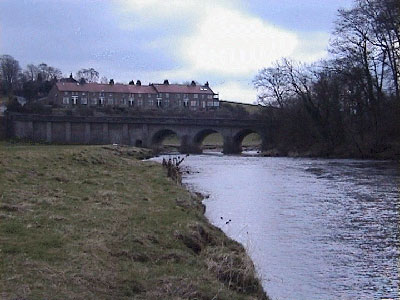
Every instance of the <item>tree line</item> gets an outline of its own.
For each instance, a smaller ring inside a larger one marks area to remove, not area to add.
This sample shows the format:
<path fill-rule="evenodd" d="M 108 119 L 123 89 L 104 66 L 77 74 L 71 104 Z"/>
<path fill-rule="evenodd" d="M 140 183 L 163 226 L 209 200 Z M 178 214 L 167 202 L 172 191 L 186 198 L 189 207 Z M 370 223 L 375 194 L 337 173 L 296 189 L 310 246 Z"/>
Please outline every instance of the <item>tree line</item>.
<path fill-rule="evenodd" d="M 37 65 L 29 64 L 23 69 L 21 68 L 18 60 L 9 55 L 0 55 L 0 93 L 9 96 L 20 96 L 25 97 L 28 101 L 38 99 L 46 96 L 54 84 L 62 78 L 64 77 L 60 69 L 49 65 L 45 63 L 41 63 Z M 100 77 L 99 72 L 92 68 L 81 68 L 74 76 L 70 75 L 70 77 L 79 82 L 98 82 L 107 83 L 108 81 L 106 77 Z"/>
<path fill-rule="evenodd" d="M 400 94 L 399 90 L 400 78 L 400 2 L 396 0 L 355 0 L 352 8 L 339 10 L 329 48 L 329 59 L 310 64 L 306 64 L 285 58 L 278 61 L 271 67 L 260 70 L 253 81 L 258 91 L 258 101 L 267 106 L 268 126 L 272 145 L 282 151 L 314 151 L 316 155 L 335 155 L 373 157 L 386 152 L 390 156 L 400 155 Z"/>

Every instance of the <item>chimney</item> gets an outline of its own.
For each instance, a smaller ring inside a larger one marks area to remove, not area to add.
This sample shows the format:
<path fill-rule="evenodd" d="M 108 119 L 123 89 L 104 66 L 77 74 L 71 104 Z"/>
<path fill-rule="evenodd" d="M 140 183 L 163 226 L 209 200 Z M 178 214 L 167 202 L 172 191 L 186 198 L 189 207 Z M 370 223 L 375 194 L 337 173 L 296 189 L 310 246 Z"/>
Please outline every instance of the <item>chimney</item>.
<path fill-rule="evenodd" d="M 109 85 L 114 85 L 114 81 L 115 80 L 111 79 L 110 78 Z"/>
<path fill-rule="evenodd" d="M 163 84 L 165 85 L 169 85 L 169 83 L 168 79 L 165 79 Z"/>
<path fill-rule="evenodd" d="M 136 85 L 141 86 L 141 81 L 139 80 L 137 80 Z"/>
<path fill-rule="evenodd" d="M 131 80 L 130 82 L 129 80 L 129 85 L 134 85 L 135 84 L 133 80 Z"/>
<path fill-rule="evenodd" d="M 73 79 L 73 76 L 71 72 L 69 78 L 72 79 Z"/>
<path fill-rule="evenodd" d="M 192 80 L 191 85 L 192 86 L 196 86 L 196 84 L 194 80 Z"/>
<path fill-rule="evenodd" d="M 208 81 L 205 83 L 205 87 L 209 87 L 209 83 Z"/>

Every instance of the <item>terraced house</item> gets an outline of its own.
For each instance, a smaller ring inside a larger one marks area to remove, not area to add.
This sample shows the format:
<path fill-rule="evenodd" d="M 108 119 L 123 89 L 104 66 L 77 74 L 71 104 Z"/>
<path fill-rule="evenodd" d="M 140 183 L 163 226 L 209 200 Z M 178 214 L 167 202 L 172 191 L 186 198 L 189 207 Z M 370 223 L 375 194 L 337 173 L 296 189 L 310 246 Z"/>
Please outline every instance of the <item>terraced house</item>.
<path fill-rule="evenodd" d="M 142 85 L 139 80 L 134 84 L 107 84 L 91 83 L 65 82 L 57 82 L 51 90 L 46 101 L 50 104 L 57 104 L 63 106 L 84 106 L 91 107 L 102 106 L 125 107 L 131 107 L 141 109 L 178 109 L 201 110 L 219 109 L 219 101 L 218 94 L 214 93 L 209 86 L 208 82 L 204 85 L 199 85 L 192 81 L 191 84 L 170 84 L 166 79 L 163 84 L 156 84 Z"/>

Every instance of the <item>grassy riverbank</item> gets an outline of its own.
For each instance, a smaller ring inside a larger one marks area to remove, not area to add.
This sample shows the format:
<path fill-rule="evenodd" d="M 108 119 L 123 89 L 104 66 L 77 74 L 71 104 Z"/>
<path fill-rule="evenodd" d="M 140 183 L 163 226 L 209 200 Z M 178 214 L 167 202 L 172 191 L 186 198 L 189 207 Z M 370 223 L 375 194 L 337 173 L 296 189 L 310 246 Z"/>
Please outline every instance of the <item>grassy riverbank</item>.
<path fill-rule="evenodd" d="M 159 164 L 137 160 L 149 154 L 140 149 L 93 146 L 54 146 L 28 145 L 1 143 L 0 151 L 0 299 L 7 299 L 222 299 L 267 299 L 262 290 L 260 283 L 254 276 L 254 266 L 239 244 L 229 239 L 219 230 L 207 223 L 203 215 L 200 199 L 172 182 Z"/>

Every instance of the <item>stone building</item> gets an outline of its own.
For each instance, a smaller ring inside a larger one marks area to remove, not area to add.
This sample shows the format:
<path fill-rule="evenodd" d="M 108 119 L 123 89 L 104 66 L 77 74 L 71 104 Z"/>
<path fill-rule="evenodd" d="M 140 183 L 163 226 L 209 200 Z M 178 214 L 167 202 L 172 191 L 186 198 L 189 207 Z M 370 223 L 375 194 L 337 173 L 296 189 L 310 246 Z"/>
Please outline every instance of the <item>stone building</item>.
<path fill-rule="evenodd" d="M 112 80 L 110 84 L 67 82 L 57 82 L 50 91 L 46 102 L 50 104 L 55 104 L 68 107 L 77 106 L 93 107 L 100 106 L 127 107 L 132 107 L 140 109 L 175 109 L 206 110 L 215 109 L 219 108 L 219 103 L 218 94 L 214 93 L 209 86 L 208 82 L 204 85 L 199 85 L 192 81 L 191 84 L 170 84 L 166 79 L 163 84 L 156 84 L 142 85 L 139 80 L 134 84 L 113 84 Z"/>

